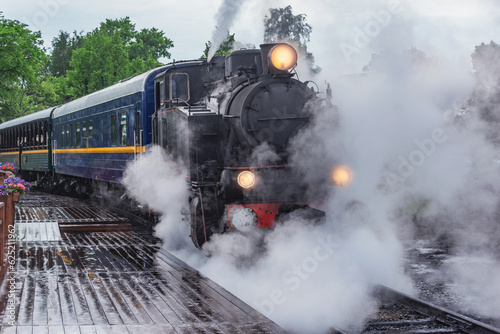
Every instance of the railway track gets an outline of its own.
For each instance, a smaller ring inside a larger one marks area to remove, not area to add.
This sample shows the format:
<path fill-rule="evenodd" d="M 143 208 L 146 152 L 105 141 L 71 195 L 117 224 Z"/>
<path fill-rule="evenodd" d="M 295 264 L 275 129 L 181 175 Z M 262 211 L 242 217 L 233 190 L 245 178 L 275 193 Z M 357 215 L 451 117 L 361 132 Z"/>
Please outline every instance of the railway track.
<path fill-rule="evenodd" d="M 380 306 L 376 315 L 370 319 L 365 328 L 361 333 L 365 334 L 388 333 L 406 333 L 423 334 L 446 333 L 499 334 L 500 330 L 489 325 L 468 317 L 407 295 L 400 292 L 384 286 L 377 286 L 374 293 L 380 302 Z M 343 331 L 334 329 L 331 333 L 348 333 Z"/>

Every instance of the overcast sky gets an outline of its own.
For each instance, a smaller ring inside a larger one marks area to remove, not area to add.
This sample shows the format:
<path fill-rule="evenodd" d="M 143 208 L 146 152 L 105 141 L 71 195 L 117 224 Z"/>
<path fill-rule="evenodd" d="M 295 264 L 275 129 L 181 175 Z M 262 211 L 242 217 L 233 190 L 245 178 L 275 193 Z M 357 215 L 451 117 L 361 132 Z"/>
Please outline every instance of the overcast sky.
<path fill-rule="evenodd" d="M 240 43 L 259 45 L 263 38 L 263 19 L 270 6 L 277 7 L 292 6 L 294 14 L 306 13 L 308 22 L 313 28 L 309 49 L 316 57 L 316 64 L 337 73 L 350 73 L 360 71 L 369 60 L 372 53 L 389 52 L 412 47 L 418 47 L 429 55 L 469 62 L 475 45 L 493 40 L 500 44 L 500 3 L 496 0 L 421 0 L 417 1 L 399 0 L 288 0 L 224 0 L 227 5 L 243 3 L 230 29 Z M 129 16 L 138 29 L 155 27 L 164 31 L 165 35 L 173 41 L 175 46 L 171 49 L 172 59 L 179 60 L 196 58 L 201 55 L 206 41 L 210 40 L 217 23 L 215 18 L 223 0 L 144 0 L 140 1 L 124 0 L 119 1 L 99 0 L 1 0 L 0 8 L 5 18 L 18 20 L 28 24 L 31 29 L 41 31 L 46 47 L 50 47 L 50 43 L 60 30 L 89 32 L 107 18 L 114 19 Z"/>

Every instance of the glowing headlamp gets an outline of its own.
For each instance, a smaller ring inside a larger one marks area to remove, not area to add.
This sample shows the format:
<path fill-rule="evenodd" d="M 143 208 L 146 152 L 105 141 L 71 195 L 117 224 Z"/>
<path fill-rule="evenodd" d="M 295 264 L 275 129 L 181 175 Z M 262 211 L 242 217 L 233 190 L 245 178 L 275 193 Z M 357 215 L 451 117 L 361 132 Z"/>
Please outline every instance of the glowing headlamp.
<path fill-rule="evenodd" d="M 276 69 L 282 71 L 287 71 L 291 69 L 296 65 L 297 61 L 297 53 L 293 47 L 287 44 L 279 44 L 271 49 L 269 58 L 272 66 Z"/>
<path fill-rule="evenodd" d="M 251 188 L 255 185 L 256 181 L 256 174 L 250 171 L 243 171 L 238 174 L 237 178 L 237 182 L 242 188 L 247 189 Z"/>
<path fill-rule="evenodd" d="M 342 187 L 350 183 L 352 179 L 352 175 L 350 170 L 347 167 L 343 166 L 337 166 L 332 170 L 331 175 L 332 180 L 337 186 L 341 186 Z"/>

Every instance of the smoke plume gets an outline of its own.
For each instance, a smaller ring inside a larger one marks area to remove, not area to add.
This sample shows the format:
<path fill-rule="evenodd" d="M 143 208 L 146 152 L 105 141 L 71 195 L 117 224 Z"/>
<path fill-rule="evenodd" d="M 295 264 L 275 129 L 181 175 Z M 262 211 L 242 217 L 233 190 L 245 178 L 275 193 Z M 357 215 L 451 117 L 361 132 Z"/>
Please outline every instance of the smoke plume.
<path fill-rule="evenodd" d="M 218 10 L 215 17 L 216 21 L 216 28 L 212 35 L 210 48 L 208 53 L 207 60 L 209 62 L 222 44 L 227 37 L 230 29 L 241 7 L 245 2 L 244 0 L 224 0 Z"/>

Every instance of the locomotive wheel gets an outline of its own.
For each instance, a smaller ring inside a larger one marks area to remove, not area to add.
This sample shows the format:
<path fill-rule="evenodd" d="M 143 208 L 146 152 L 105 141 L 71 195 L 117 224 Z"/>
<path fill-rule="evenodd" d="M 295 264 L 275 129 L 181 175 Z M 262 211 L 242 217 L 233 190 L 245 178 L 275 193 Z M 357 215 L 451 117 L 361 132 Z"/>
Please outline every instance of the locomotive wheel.
<path fill-rule="evenodd" d="M 201 249 L 203 245 L 206 241 L 209 241 L 212 234 L 219 231 L 219 227 L 217 211 L 214 207 L 216 202 L 215 196 L 206 192 L 203 194 L 195 194 L 190 203 L 190 214 L 191 238 L 195 246 Z M 203 201 L 203 207 L 201 206 Z"/>
<path fill-rule="evenodd" d="M 200 197 L 196 196 L 190 201 L 190 217 L 191 233 L 190 235 L 193 242 L 196 247 L 201 249 L 201 247 L 205 241 L 205 232 L 203 227 L 203 223 Z"/>

